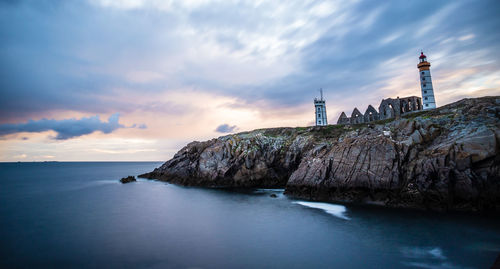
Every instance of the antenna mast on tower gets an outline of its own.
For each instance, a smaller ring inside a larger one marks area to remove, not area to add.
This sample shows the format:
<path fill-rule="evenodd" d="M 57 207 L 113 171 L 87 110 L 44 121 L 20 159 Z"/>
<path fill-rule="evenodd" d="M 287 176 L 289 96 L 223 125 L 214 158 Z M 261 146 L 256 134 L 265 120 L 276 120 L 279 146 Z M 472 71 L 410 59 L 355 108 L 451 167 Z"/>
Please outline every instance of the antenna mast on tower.
<path fill-rule="evenodd" d="M 319 100 L 323 100 L 323 91 L 321 87 L 320 90 L 320 95 L 321 99 Z"/>

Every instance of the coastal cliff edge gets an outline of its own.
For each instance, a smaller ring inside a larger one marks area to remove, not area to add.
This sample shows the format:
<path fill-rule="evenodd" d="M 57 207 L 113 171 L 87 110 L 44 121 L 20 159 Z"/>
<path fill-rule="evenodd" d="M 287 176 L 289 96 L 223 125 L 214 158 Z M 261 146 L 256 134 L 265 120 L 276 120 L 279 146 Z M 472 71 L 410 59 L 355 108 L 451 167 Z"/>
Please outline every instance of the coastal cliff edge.
<path fill-rule="evenodd" d="M 192 142 L 177 152 L 173 158 L 151 172 L 139 176 L 189 186 L 199 186 L 217 188 L 231 187 L 268 188 L 285 188 L 285 194 L 294 197 L 318 201 L 371 203 L 385 206 L 441 210 L 486 211 L 500 211 L 500 96 L 464 99 L 432 110 L 409 113 L 400 118 L 355 125 L 332 125 L 321 127 L 271 128 L 233 134 L 202 142 Z"/>

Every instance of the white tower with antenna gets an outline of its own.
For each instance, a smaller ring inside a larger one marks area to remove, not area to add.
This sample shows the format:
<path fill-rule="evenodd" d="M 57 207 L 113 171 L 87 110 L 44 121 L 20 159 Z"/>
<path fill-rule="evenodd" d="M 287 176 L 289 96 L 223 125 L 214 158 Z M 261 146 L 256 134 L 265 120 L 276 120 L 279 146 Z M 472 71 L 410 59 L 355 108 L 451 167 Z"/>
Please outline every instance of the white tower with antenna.
<path fill-rule="evenodd" d="M 326 108 L 325 101 L 323 98 L 323 91 L 324 90 L 320 89 L 320 99 L 316 98 L 314 100 L 315 110 L 316 126 L 324 126 L 328 125 L 327 118 Z"/>

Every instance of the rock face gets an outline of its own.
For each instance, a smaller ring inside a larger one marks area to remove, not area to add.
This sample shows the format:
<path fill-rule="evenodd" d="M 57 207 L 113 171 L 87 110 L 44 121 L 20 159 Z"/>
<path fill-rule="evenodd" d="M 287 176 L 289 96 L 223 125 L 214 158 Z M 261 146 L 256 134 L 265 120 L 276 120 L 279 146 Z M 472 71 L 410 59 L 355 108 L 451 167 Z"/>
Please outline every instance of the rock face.
<path fill-rule="evenodd" d="M 373 203 L 394 207 L 405 207 L 444 210 L 500 210 L 500 97 L 485 97 L 463 100 L 433 110 L 410 113 L 402 118 L 349 126 L 333 125 L 323 127 L 263 129 L 221 137 L 204 142 L 192 142 L 179 151 L 172 159 L 153 171 L 140 176 L 181 184 L 211 187 L 285 187 L 287 195 L 313 200 Z"/>
<path fill-rule="evenodd" d="M 126 183 L 135 182 L 136 180 L 137 179 L 133 176 L 127 176 L 129 177 L 125 177 L 121 179 L 120 178 L 120 182 L 124 184 Z"/>
<path fill-rule="evenodd" d="M 172 159 L 150 173 L 145 174 L 140 177 L 153 178 L 179 184 L 212 187 L 284 187 L 294 170 L 298 167 L 303 154 L 313 145 L 306 136 L 299 136 L 295 128 L 279 128 L 261 130 L 222 137 L 204 142 L 192 142 L 179 151 Z"/>

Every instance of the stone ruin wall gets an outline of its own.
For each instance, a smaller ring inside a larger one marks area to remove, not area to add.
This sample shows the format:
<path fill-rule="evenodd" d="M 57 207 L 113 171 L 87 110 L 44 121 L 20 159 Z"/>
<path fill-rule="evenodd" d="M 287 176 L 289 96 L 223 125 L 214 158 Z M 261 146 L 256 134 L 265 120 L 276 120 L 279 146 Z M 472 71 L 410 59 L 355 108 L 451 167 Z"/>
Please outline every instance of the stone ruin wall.
<path fill-rule="evenodd" d="M 399 98 L 394 99 L 392 98 L 383 99 L 379 106 L 378 111 L 370 104 L 363 115 L 360 111 L 355 107 L 349 118 L 343 111 L 341 114 L 336 124 L 357 124 L 393 118 L 398 118 L 402 115 L 416 111 L 419 111 L 423 109 L 422 105 L 422 101 L 420 97 L 414 96 Z"/>

